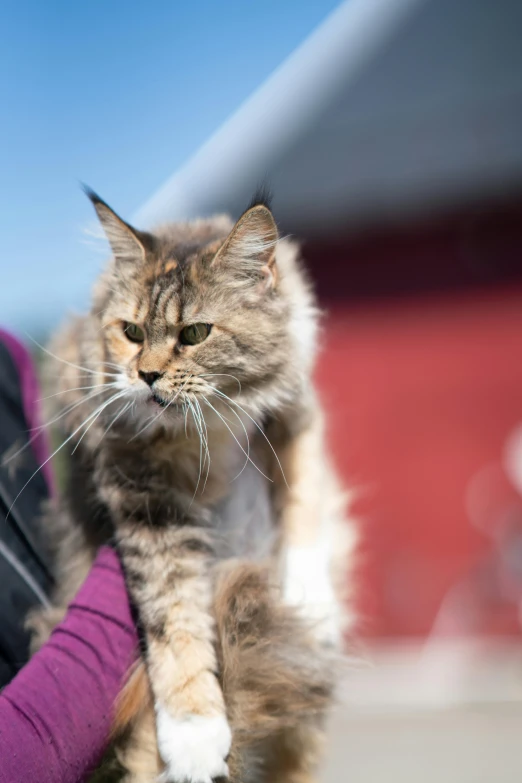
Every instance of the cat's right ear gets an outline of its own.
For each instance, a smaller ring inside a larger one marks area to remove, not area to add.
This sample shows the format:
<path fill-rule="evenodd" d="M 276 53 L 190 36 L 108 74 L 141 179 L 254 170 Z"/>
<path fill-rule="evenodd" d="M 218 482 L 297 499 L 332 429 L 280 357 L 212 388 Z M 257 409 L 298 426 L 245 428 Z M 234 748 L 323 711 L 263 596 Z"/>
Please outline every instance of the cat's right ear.
<path fill-rule="evenodd" d="M 130 262 L 145 260 L 150 236 L 135 229 L 123 220 L 92 190 L 84 184 L 83 189 L 91 201 L 94 207 L 116 260 Z"/>

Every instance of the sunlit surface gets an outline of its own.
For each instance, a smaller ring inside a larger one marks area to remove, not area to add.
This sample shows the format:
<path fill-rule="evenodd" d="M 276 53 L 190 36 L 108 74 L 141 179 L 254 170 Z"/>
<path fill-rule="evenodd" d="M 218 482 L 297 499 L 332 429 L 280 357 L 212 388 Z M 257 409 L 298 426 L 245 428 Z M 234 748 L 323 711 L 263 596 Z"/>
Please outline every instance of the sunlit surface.
<path fill-rule="evenodd" d="M 299 238 L 324 313 L 317 381 L 328 415 L 329 443 L 360 527 L 361 546 L 351 592 L 359 618 L 356 641 L 346 640 L 350 658 L 331 725 L 321 783 L 518 783 L 522 778 L 522 179 L 522 3 L 518 0 L 350 0 L 342 4 L 298 3 L 211 6 L 164 4 L 149 21 L 150 9 L 122 16 L 104 8 L 104 27 L 90 4 L 78 11 L 85 27 L 69 16 L 45 29 L 35 4 L 33 21 L 14 17 L 17 27 L 4 51 L 12 78 L 7 86 L 3 216 L 4 222 L 0 323 L 40 339 L 69 310 L 86 306 L 91 285 L 108 252 L 89 234 L 90 206 L 77 189 L 76 179 L 86 179 L 125 218 L 135 217 L 138 225 L 223 211 L 239 214 L 262 181 L 272 187 L 274 213 L 282 234 Z M 122 57 L 103 36 L 120 28 L 127 24 Z M 95 28 L 97 59 L 79 33 Z M 17 45 L 27 33 L 35 46 Z M 174 32 L 184 46 L 170 46 Z"/>

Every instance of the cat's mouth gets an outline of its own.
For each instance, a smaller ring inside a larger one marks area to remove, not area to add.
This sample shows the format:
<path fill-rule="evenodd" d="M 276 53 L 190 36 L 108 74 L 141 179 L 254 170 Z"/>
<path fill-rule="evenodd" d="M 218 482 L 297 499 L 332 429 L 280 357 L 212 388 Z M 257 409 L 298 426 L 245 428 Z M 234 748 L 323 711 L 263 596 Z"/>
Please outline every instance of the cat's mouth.
<path fill-rule="evenodd" d="M 153 392 L 149 401 L 155 403 L 164 408 L 168 407 L 169 405 L 169 401 L 167 400 L 162 399 L 160 396 Z"/>

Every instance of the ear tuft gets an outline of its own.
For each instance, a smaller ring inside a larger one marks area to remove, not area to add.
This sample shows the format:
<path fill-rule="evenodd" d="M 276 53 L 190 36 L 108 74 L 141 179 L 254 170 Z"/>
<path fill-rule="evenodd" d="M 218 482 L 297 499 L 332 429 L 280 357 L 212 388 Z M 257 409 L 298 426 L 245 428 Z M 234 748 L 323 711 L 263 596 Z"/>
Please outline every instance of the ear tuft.
<path fill-rule="evenodd" d="M 92 203 L 108 240 L 115 258 L 119 260 L 135 262 L 146 258 L 146 246 L 148 242 L 148 235 L 138 231 L 124 221 L 90 188 L 86 185 L 81 186 Z"/>
<path fill-rule="evenodd" d="M 256 206 L 264 206 L 271 211 L 272 198 L 272 194 L 269 187 L 265 182 L 258 187 L 255 192 L 248 206 L 246 211 Z"/>
<path fill-rule="evenodd" d="M 88 185 L 84 183 L 80 183 L 81 187 L 84 192 L 94 205 L 99 203 L 108 206 L 98 195 L 95 191 L 91 189 Z"/>

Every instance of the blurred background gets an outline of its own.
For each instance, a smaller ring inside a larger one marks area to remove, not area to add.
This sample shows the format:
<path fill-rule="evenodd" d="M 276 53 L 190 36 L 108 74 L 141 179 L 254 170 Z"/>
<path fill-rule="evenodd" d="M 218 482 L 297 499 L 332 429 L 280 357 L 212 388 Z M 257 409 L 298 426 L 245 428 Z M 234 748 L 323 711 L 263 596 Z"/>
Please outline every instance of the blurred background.
<path fill-rule="evenodd" d="M 77 181 L 85 181 L 126 218 L 145 228 L 157 220 L 193 217 L 218 211 L 241 212 L 258 184 L 268 182 L 281 231 L 299 238 L 326 314 L 317 379 L 330 416 L 330 441 L 345 482 L 353 487 L 363 542 L 356 575 L 361 640 L 351 649 L 355 658 L 333 725 L 323 783 L 397 781 L 512 782 L 521 778 L 522 670 L 522 3 L 518 0 L 282 0 L 262 2 L 121 3 L 7 2 L 2 5 L 0 166 L 2 231 L 0 322 L 23 337 L 42 340 L 70 310 L 87 306 L 90 287 L 107 255 Z"/>

